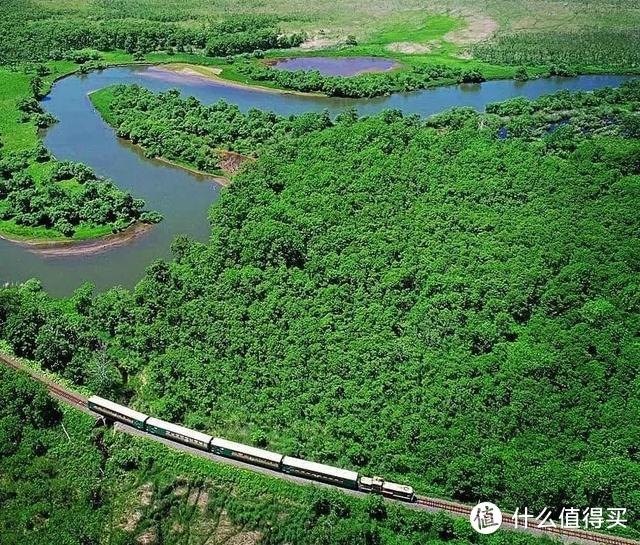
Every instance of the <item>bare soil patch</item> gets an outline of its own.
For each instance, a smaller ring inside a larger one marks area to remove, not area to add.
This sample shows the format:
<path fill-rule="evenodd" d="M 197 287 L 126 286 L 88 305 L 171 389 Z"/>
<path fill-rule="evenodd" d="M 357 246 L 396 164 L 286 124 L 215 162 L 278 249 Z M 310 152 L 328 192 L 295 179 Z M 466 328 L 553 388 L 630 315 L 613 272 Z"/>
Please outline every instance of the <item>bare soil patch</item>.
<path fill-rule="evenodd" d="M 145 483 L 140 489 L 140 495 L 139 499 L 140 505 L 145 506 L 150 506 L 153 496 L 153 483 Z"/>
<path fill-rule="evenodd" d="M 174 495 L 181 497 L 186 495 L 188 491 L 188 487 L 185 485 L 180 485 L 182 486 L 177 486 L 173 491 Z"/>
<path fill-rule="evenodd" d="M 203 488 L 193 489 L 189 495 L 187 501 L 189 506 L 197 506 L 201 513 L 204 513 L 208 504 L 209 496 L 207 491 Z"/>
<path fill-rule="evenodd" d="M 238 172 L 245 162 L 255 160 L 250 157 L 231 151 L 221 150 L 218 152 L 220 159 L 217 165 L 224 171 L 232 175 Z"/>
<path fill-rule="evenodd" d="M 227 542 L 237 533 L 237 529 L 231 521 L 226 511 L 227 510 L 221 510 L 216 530 L 214 536 L 214 543 L 218 543 Z"/>
<path fill-rule="evenodd" d="M 227 545 L 256 545 L 260 541 L 262 537 L 262 533 L 257 531 L 245 531 L 247 532 L 242 532 L 234 536 L 227 541 Z"/>
<path fill-rule="evenodd" d="M 142 511 L 136 510 L 130 513 L 126 516 L 126 520 L 121 526 L 124 531 L 129 532 L 133 532 L 138 524 L 142 517 Z"/>
<path fill-rule="evenodd" d="M 393 52 L 407 54 L 425 54 L 430 52 L 440 46 L 441 42 L 438 40 L 434 40 L 426 43 L 408 42 L 395 42 L 387 45 L 385 49 Z"/>
<path fill-rule="evenodd" d="M 305 50 L 316 50 L 325 48 L 332 47 L 340 43 L 340 39 L 336 37 L 329 37 L 322 35 L 317 35 L 309 38 L 301 44 L 300 44 L 299 48 Z"/>
<path fill-rule="evenodd" d="M 137 542 L 141 544 L 142 545 L 150 545 L 157 542 L 156 541 L 157 539 L 155 531 L 152 528 L 141 535 L 137 538 Z"/>
<path fill-rule="evenodd" d="M 461 29 L 455 30 L 444 35 L 444 40 L 459 45 L 468 45 L 488 39 L 493 36 L 498 27 L 497 21 L 486 15 L 461 13 L 458 15 L 464 17 L 467 23 L 466 27 Z"/>
<path fill-rule="evenodd" d="M 217 76 L 222 73 L 222 69 L 212 67 L 200 66 L 196 69 L 189 67 L 184 67 L 178 70 L 178 72 L 186 75 L 197 76 Z"/>
<path fill-rule="evenodd" d="M 202 489 L 198 498 L 196 504 L 199 510 L 203 513 L 206 511 L 208 505 L 209 499 L 209 495 L 207 491 L 203 489 Z"/>

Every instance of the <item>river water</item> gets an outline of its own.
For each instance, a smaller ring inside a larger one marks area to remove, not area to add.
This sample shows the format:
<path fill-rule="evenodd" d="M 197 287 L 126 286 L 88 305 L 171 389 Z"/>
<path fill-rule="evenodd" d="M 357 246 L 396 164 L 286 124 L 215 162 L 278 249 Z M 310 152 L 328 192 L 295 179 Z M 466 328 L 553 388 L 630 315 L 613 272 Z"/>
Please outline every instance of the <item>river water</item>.
<path fill-rule="evenodd" d="M 179 233 L 206 242 L 209 231 L 207 210 L 220 194 L 220 187 L 209 178 L 147 158 L 134 146 L 117 138 L 93 108 L 87 96 L 90 92 L 112 84 L 140 84 L 155 91 L 177 88 L 185 95 L 191 95 L 205 103 L 212 103 L 220 99 L 236 104 L 244 111 L 253 107 L 286 115 L 327 109 L 333 115 L 348 108 L 356 107 L 361 115 L 372 114 L 389 107 L 426 116 L 456 106 L 470 106 L 482 111 L 488 103 L 519 96 L 533 98 L 562 89 L 585 90 L 618 85 L 629 77 L 601 75 L 533 80 L 528 82 L 496 81 L 473 85 L 458 85 L 370 99 L 346 99 L 302 96 L 235 87 L 195 77 L 173 74 L 154 67 L 114 67 L 103 71 L 67 77 L 57 82 L 42 105 L 60 121 L 43 134 L 45 146 L 60 160 L 69 159 L 86 163 L 102 175 L 112 178 L 118 186 L 146 200 L 148 207 L 163 214 L 164 220 L 144 235 L 127 244 L 99 254 L 81 256 L 45 257 L 11 242 L 0 240 L 0 282 L 19 282 L 34 277 L 40 279 L 47 290 L 55 296 L 66 296 L 85 281 L 92 281 L 100 290 L 116 285 L 131 287 L 140 279 L 146 266 L 155 258 L 170 256 L 169 245 Z"/>

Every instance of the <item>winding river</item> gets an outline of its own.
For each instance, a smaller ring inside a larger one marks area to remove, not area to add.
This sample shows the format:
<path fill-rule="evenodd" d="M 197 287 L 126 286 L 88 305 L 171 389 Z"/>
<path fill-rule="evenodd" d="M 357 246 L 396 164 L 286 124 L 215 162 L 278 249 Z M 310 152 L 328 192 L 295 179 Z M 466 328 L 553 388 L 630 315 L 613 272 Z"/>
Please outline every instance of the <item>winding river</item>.
<path fill-rule="evenodd" d="M 46 289 L 55 296 L 68 295 L 84 281 L 92 281 L 100 290 L 116 285 L 133 286 L 141 277 L 146 266 L 155 258 L 170 256 L 170 242 L 180 233 L 202 241 L 207 241 L 209 229 L 207 218 L 208 207 L 218 198 L 221 189 L 212 179 L 145 157 L 137 148 L 117 138 L 92 107 L 87 95 L 94 90 L 117 83 L 143 85 L 155 91 L 177 88 L 185 95 L 191 95 L 208 104 L 223 98 L 245 111 L 253 107 L 285 114 L 327 110 L 333 115 L 353 106 L 362 114 L 372 114 L 389 107 L 426 116 L 456 106 L 471 106 L 481 111 L 488 103 L 518 96 L 535 97 L 561 89 L 585 90 L 618 85 L 628 77 L 607 75 L 544 79 L 520 83 L 513 81 L 496 81 L 475 85 L 459 85 L 371 99 L 344 99 L 304 96 L 237 87 L 196 77 L 179 75 L 149 66 L 113 67 L 85 75 L 74 75 L 58 81 L 42 105 L 60 121 L 43 134 L 44 142 L 57 158 L 81 161 L 91 166 L 100 174 L 114 179 L 118 186 L 146 200 L 148 207 L 162 212 L 165 220 L 142 236 L 124 245 L 93 255 L 48 257 L 11 242 L 0 240 L 0 282 L 18 282 L 33 277 L 41 279 Z"/>

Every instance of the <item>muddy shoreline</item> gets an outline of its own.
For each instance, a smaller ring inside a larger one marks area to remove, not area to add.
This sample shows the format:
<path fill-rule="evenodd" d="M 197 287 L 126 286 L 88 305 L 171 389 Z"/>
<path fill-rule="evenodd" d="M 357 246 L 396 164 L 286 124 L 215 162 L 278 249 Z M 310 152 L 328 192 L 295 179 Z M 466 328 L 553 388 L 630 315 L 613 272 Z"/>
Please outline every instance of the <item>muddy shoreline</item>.
<path fill-rule="evenodd" d="M 126 244 L 137 238 L 144 235 L 153 228 L 153 224 L 137 223 L 120 232 L 107 235 L 96 239 L 80 240 L 43 240 L 12 238 L 8 236 L 0 234 L 0 238 L 24 247 L 30 252 L 46 257 L 63 257 L 89 255 L 95 254 L 107 251 L 115 247 Z"/>
<path fill-rule="evenodd" d="M 223 187 L 227 187 L 232 182 L 229 178 L 204 171 L 176 162 L 161 156 L 157 156 L 153 158 L 161 162 L 175 167 L 180 168 L 198 175 L 206 177 L 211 178 L 214 182 Z"/>
<path fill-rule="evenodd" d="M 208 82 L 214 82 L 229 87 L 253 90 L 268 93 L 316 97 L 326 97 L 326 95 L 319 93 L 313 93 L 282 89 L 263 86 L 229 80 L 222 77 L 212 69 L 206 74 L 193 69 L 190 64 L 174 63 L 160 63 L 150 65 L 149 71 L 159 73 L 175 74 Z M 201 67 L 201 65 L 192 65 L 197 66 Z"/>

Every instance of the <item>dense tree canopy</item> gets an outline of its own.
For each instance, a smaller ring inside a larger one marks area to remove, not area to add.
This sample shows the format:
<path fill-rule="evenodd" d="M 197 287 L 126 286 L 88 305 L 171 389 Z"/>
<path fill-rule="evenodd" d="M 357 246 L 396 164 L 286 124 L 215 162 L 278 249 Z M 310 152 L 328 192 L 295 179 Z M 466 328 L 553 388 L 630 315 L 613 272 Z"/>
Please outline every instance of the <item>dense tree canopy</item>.
<path fill-rule="evenodd" d="M 73 16 L 60 17 L 56 10 L 48 10 L 27 0 L 7 0 L 0 14 L 0 64 L 15 62 L 68 59 L 77 60 L 78 50 L 89 48 L 105 51 L 122 50 L 129 52 L 171 51 L 175 52 L 196 51 L 212 56 L 222 56 L 258 50 L 296 46 L 304 39 L 301 34 L 282 35 L 276 18 L 264 16 L 234 16 L 221 21 L 207 21 L 198 28 L 180 26 L 172 23 L 146 19 L 146 13 L 138 11 L 136 19 L 128 19 L 115 12 L 109 11 L 93 17 Z"/>
<path fill-rule="evenodd" d="M 383 502 L 380 497 L 355 498 L 336 491 L 302 486 L 186 455 L 168 447 L 103 428 L 90 416 L 70 410 L 64 412 L 47 394 L 44 388 L 25 376 L 0 366 L 0 534 L 0 543 L 27 545 L 81 545 L 149 543 L 180 545 L 210 541 L 236 543 L 254 542 L 261 537 L 260 543 L 308 545 L 361 545 L 363 541 L 383 545 L 441 545 L 462 540 L 479 545 L 546 545 L 548 541 L 528 535 L 512 533 L 490 536 L 475 535 L 464 520 L 453 520 L 442 513 L 419 512 Z"/>
<path fill-rule="evenodd" d="M 279 87 L 305 92 L 319 92 L 327 95 L 353 98 L 386 95 L 396 92 L 407 92 L 439 84 L 456 83 L 480 83 L 486 78 L 478 70 L 458 68 L 446 65 L 416 65 L 408 69 L 375 74 L 365 74 L 349 77 L 325 76 L 316 70 L 306 71 L 301 70 L 293 71 L 282 70 L 253 62 L 245 62 L 237 66 L 239 72 L 257 81 L 272 81 Z"/>
<path fill-rule="evenodd" d="M 129 194 L 118 189 L 111 181 L 97 176 L 92 169 L 83 164 L 70 162 L 52 162 L 50 175 L 37 183 L 26 169 L 33 160 L 38 160 L 38 153 L 47 161 L 50 157 L 43 147 L 31 152 L 0 153 L 0 220 L 11 220 L 20 226 L 50 228 L 67 237 L 73 236 L 78 228 L 109 226 L 113 232 L 121 231 L 137 221 L 155 223 L 163 219 L 159 213 L 145 210 L 145 202 L 141 199 L 135 199 Z"/>
<path fill-rule="evenodd" d="M 219 167 L 225 156 L 221 151 L 232 151 L 255 156 L 263 146 L 277 142 L 284 138 L 299 136 L 309 132 L 324 129 L 332 124 L 328 113 L 309 113 L 298 116 L 286 117 L 252 108 L 244 115 L 238 107 L 221 100 L 212 105 L 204 105 L 193 98 L 182 98 L 177 90 L 156 94 L 138 85 L 118 85 L 92 93 L 91 99 L 105 118 L 115 127 L 118 135 L 142 146 L 148 156 L 162 156 L 183 162 L 205 170 L 213 170 Z"/>
<path fill-rule="evenodd" d="M 67 302 L 52 302 L 34 285 L 6 290 L 0 305 L 0 331 L 21 355 L 37 358 L 78 381 L 95 384 L 96 376 L 109 377 L 100 390 L 141 408 L 200 429 L 249 442 L 255 436 L 274 450 L 363 470 L 469 501 L 485 496 L 511 506 L 622 506 L 629 509 L 629 521 L 638 521 L 640 389 L 637 370 L 638 290 L 638 109 L 640 84 L 589 93 L 561 93 L 532 102 L 518 99 L 492 106 L 486 115 L 462 108 L 424 121 L 392 111 L 361 119 L 345 114 L 325 128 L 297 136 L 288 134 L 261 148 L 258 160 L 242 172 L 211 210 L 212 236 L 208 246 L 179 237 L 174 244 L 175 261 L 153 263 L 133 292 L 117 288 L 92 297 L 88 285 Z"/>
<path fill-rule="evenodd" d="M 0 366 L 0 476 L 0 540 L 4 543 L 22 543 L 27 545 L 84 543 L 88 545 L 98 543 L 91 538 L 97 536 L 101 527 L 99 506 L 95 495 L 100 457 L 96 447 L 91 445 L 88 437 L 82 441 L 64 434 L 62 427 L 62 411 L 43 386 L 34 382 L 31 378 Z"/>

